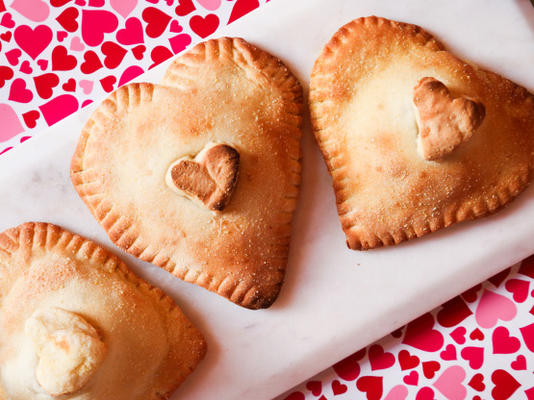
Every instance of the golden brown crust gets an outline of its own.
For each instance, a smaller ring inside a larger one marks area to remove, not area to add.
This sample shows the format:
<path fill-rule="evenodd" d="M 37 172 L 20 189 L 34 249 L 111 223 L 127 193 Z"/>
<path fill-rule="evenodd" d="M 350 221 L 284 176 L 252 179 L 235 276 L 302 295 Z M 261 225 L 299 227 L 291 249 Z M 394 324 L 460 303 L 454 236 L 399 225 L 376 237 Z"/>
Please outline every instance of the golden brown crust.
<path fill-rule="evenodd" d="M 169 68 L 163 82 L 167 87 L 148 83 L 123 86 L 101 104 L 84 128 L 71 164 L 71 179 L 79 194 L 115 244 L 141 259 L 162 267 L 183 280 L 197 284 L 221 295 L 242 306 L 254 309 L 268 307 L 276 299 L 282 283 L 287 260 L 292 217 L 296 204 L 300 179 L 300 145 L 302 110 L 302 89 L 297 80 L 279 60 L 240 39 L 222 38 L 201 43 L 175 61 Z M 197 154 L 211 141 L 231 144 L 240 154 L 239 179 L 231 199 L 223 211 L 214 215 L 165 187 L 165 174 L 171 164 L 181 157 Z"/>
<path fill-rule="evenodd" d="M 24 335 L 24 327 L 37 309 L 42 309 L 54 317 L 48 310 L 61 309 L 70 310 L 85 322 L 95 326 L 107 346 L 107 353 L 94 374 L 83 388 L 83 398 L 96 399 L 107 397 L 118 399 L 147 399 L 158 400 L 167 398 L 193 370 L 206 353 L 206 344 L 200 332 L 189 322 L 175 303 L 158 288 L 152 286 L 135 275 L 116 257 L 95 243 L 51 224 L 43 223 L 26 223 L 0 233 L 0 303 L 2 307 L 0 318 L 1 331 L 0 370 L 2 377 L 1 393 L 8 393 L 11 399 L 31 399 L 36 386 L 33 367 L 18 370 L 28 350 L 20 340 Z M 71 394 L 64 398 L 78 398 L 81 392 Z M 90 332 L 91 328 L 76 328 Z"/>
<path fill-rule="evenodd" d="M 485 215 L 505 205 L 526 187 L 531 178 L 534 161 L 534 97 L 525 89 L 493 73 L 464 62 L 445 50 L 442 44 L 419 27 L 375 17 L 356 19 L 340 29 L 325 47 L 315 64 L 311 75 L 310 104 L 314 132 L 333 179 L 339 214 L 349 247 L 353 249 L 366 249 L 393 244 L 424 235 L 455 223 Z M 445 84 L 455 98 L 463 96 L 482 102 L 486 109 L 486 117 L 474 136 L 442 160 L 426 161 L 417 154 L 417 122 L 412 106 L 413 89 L 422 78 L 431 76 Z"/>

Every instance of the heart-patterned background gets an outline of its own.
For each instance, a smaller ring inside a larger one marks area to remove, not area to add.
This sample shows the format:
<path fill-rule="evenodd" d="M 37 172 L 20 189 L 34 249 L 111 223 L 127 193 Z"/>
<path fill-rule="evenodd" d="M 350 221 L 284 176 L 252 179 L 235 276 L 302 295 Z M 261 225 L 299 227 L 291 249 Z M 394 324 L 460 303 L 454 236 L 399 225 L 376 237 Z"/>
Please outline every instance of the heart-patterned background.
<path fill-rule="evenodd" d="M 346 400 L 350 399 L 387 400 L 423 400 L 444 399 L 448 400 L 519 399 L 534 400 L 534 255 L 519 264 L 507 269 L 449 301 L 431 312 L 427 313 L 379 341 L 353 354 L 283 395 L 276 400 Z"/>
<path fill-rule="evenodd" d="M 270 0 L 0 0 L 0 154 L 4 153 L 42 130 L 90 103 L 101 100 L 108 93 L 165 60 L 187 49 L 194 42 L 216 34 L 218 29 L 265 5 Z M 414 321 L 383 339 L 352 355 L 282 396 L 281 400 L 367 399 L 371 400 L 438 399 L 458 400 L 463 399 L 534 399 L 534 257 L 511 268 Z"/>
<path fill-rule="evenodd" d="M 215 34 L 220 27 L 231 23 L 268 2 L 270 0 L 0 0 L 0 118 L 2 125 L 0 132 L 0 155 L 20 143 L 90 103 L 102 99 L 108 93 L 162 62 L 188 48 L 192 43 Z"/>

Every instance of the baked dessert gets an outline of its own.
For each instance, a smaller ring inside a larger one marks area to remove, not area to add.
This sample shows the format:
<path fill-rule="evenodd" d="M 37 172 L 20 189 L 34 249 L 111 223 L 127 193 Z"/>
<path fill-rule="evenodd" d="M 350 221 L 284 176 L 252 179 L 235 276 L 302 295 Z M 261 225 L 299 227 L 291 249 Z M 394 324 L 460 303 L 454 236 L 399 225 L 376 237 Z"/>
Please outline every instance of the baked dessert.
<path fill-rule="evenodd" d="M 205 354 L 206 344 L 201 334 L 186 318 L 174 302 L 159 289 L 152 286 L 136 276 L 117 258 L 95 243 L 51 224 L 41 223 L 27 223 L 0 233 L 0 398 L 14 400 L 51 399 L 118 400 L 147 400 L 166 399 L 192 371 Z"/>
<path fill-rule="evenodd" d="M 270 306 L 279 293 L 287 261 L 293 211 L 296 205 L 300 179 L 300 148 L 302 101 L 302 90 L 297 80 L 279 60 L 240 39 L 222 38 L 201 43 L 175 61 L 169 68 L 161 85 L 148 83 L 130 84 L 119 89 L 100 105 L 84 127 L 71 166 L 71 178 L 77 191 L 114 243 L 134 256 L 164 268 L 179 278 L 206 288 L 242 306 L 254 309 Z"/>
<path fill-rule="evenodd" d="M 375 17 L 355 19 L 340 29 L 325 47 L 316 62 L 311 75 L 310 104 L 314 132 L 333 179 L 339 215 L 350 249 L 365 249 L 394 244 L 426 234 L 459 222 L 483 216 L 497 210 L 509 202 L 525 188 L 531 179 L 534 162 L 534 97 L 524 88 L 492 72 L 480 68 L 451 54 L 442 44 L 418 26 Z"/>

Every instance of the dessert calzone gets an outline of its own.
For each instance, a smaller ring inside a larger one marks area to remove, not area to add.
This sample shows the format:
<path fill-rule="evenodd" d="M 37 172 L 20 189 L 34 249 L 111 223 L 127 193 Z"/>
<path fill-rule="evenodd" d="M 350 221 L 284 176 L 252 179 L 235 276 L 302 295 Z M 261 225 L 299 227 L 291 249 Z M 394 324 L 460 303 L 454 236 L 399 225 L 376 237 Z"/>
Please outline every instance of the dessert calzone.
<path fill-rule="evenodd" d="M 394 244 L 429 233 L 458 222 L 479 217 L 495 211 L 509 202 L 525 188 L 531 179 L 534 162 L 534 96 L 525 89 L 494 73 L 480 68 L 451 54 L 443 45 L 420 27 L 376 17 L 356 19 L 342 27 L 328 43 L 315 63 L 311 76 L 310 103 L 314 132 L 333 179 L 339 215 L 350 249 L 365 249 Z"/>
<path fill-rule="evenodd" d="M 51 224 L 41 223 L 27 223 L 0 233 L 0 398 L 14 400 L 52 399 L 117 400 L 153 400 L 166 399 L 191 372 L 206 353 L 206 344 L 201 334 L 185 317 L 175 303 L 158 288 L 153 287 L 133 274 L 122 262 L 95 243 Z"/>
<path fill-rule="evenodd" d="M 279 60 L 240 39 L 222 38 L 201 43 L 172 63 L 161 84 L 131 84 L 120 88 L 101 104 L 84 127 L 71 165 L 71 177 L 77 191 L 115 244 L 137 257 L 164 268 L 181 279 L 197 284 L 221 295 L 242 306 L 254 309 L 269 306 L 276 298 L 283 280 L 288 254 L 292 217 L 296 204 L 300 180 L 300 151 L 302 92 L 299 82 Z"/>

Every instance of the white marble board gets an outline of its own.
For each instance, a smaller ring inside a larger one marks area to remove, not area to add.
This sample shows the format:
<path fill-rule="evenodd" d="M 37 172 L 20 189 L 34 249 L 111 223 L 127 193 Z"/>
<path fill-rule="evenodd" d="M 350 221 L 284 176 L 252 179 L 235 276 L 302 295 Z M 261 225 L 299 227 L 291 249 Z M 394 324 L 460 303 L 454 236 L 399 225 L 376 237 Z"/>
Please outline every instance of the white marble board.
<path fill-rule="evenodd" d="M 91 111 L 89 107 L 11 151 L 0 158 L 0 230 L 31 220 L 54 222 L 102 243 L 126 260 L 137 273 L 161 287 L 179 303 L 187 314 L 205 333 L 209 346 L 207 357 L 198 369 L 176 393 L 173 399 L 269 399 L 466 289 L 534 252 L 534 185 L 508 207 L 492 217 L 456 226 L 400 246 L 365 252 L 348 251 L 337 217 L 331 182 L 306 122 L 303 140 L 303 186 L 295 221 L 286 281 L 279 298 L 270 309 L 257 311 L 243 309 L 212 293 L 174 278 L 159 268 L 136 260 L 115 248 L 74 191 L 68 176 L 70 159 L 82 125 Z M 352 19 L 373 14 L 418 24 L 433 33 L 459 55 L 505 75 L 530 89 L 534 90 L 534 10 L 527 0 L 272 0 L 269 4 L 227 27 L 225 34 L 243 37 L 280 57 L 293 69 L 307 90 L 308 76 L 315 58 L 337 28 Z M 142 76 L 142 80 L 159 81 L 168 62 Z"/>

